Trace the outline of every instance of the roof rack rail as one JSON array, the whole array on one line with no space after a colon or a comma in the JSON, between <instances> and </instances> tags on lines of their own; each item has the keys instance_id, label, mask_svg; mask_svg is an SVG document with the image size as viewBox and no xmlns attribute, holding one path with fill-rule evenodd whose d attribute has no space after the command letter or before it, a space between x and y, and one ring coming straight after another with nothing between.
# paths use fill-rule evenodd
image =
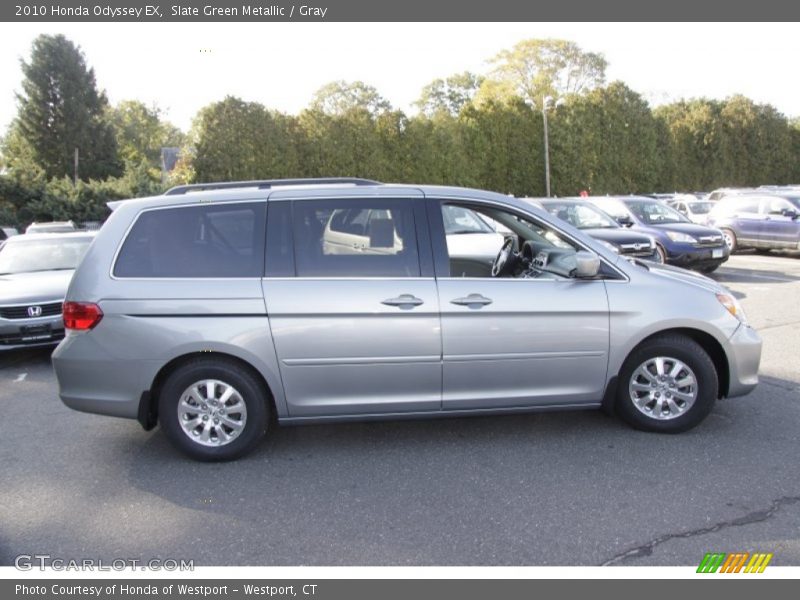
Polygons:
<instances>
[{"instance_id":1,"label":"roof rack rail","mask_svg":"<svg viewBox=\"0 0 800 600\"><path fill-rule=\"evenodd\" d=\"M319 184L353 184L359 186L380 185L380 182L362 178L340 177L330 178L311 178L289 179L258 180L246 181L189 184L176 186L166 191L163 195L178 195L196 191L221 190L241 188L249 188L268 189L278 186L308 185Z\"/></svg>"}]
</instances>

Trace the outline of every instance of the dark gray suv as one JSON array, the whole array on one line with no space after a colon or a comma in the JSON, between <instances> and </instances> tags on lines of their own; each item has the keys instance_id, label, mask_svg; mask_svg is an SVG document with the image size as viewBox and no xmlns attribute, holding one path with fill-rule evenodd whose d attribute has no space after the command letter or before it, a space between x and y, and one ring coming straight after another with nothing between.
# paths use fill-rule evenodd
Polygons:
<instances>
[{"instance_id":1,"label":"dark gray suv","mask_svg":"<svg viewBox=\"0 0 800 600\"><path fill-rule=\"evenodd\" d=\"M726 242L731 252L746 248L753 248L765 250L778 249L800 249L800 192L783 194L757 193L726 196L719 200L709 215L709 223L722 231Z\"/></svg>"}]
</instances>

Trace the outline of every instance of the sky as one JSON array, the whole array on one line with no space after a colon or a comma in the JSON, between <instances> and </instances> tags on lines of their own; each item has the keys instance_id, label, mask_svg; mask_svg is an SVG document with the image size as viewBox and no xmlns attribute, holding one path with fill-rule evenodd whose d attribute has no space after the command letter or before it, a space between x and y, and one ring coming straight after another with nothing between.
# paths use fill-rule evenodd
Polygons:
<instances>
[{"instance_id":1,"label":"sky","mask_svg":"<svg viewBox=\"0 0 800 600\"><path fill-rule=\"evenodd\" d=\"M792 23L763 24L577 23L173 23L154 24L146 23L0 23L0 132L4 132L16 113L15 92L19 91L22 77L19 61L28 58L32 40L41 33L62 33L82 48L89 65L95 69L97 82L112 103L134 98L159 107L170 121L186 131L198 109L229 94L293 114L308 105L315 90L332 80L361 80L373 86L395 106L410 113L422 87L434 79L468 70L482 74L489 70L488 58L524 39L552 37L573 40L585 50L602 53L608 61L607 80L622 80L654 105L684 98L698 97L723 98L739 93L762 103L771 103L790 118L800 116L800 92L795 71L800 51L800 25Z\"/></svg>"}]
</instances>

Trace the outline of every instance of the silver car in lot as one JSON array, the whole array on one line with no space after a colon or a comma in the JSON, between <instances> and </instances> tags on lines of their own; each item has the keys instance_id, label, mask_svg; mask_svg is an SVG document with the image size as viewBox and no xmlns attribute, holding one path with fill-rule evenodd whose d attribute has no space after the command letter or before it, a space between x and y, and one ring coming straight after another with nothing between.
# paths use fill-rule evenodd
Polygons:
<instances>
[{"instance_id":1,"label":"silver car in lot","mask_svg":"<svg viewBox=\"0 0 800 600\"><path fill-rule=\"evenodd\" d=\"M252 450L273 423L294 424L387 418L412 418L571 409L606 409L637 428L659 432L682 432L701 422L719 398L745 395L757 385L761 340L728 290L700 274L619 256L572 226L522 201L486 191L446 187L384 184L363 180L250 182L177 188L160 197L119 202L74 275L63 307L67 334L52 356L63 402L81 411L138 419L147 430L159 424L176 447L200 460L229 460ZM443 217L452 207L467 209L508 231L494 261L451 255Z\"/></svg>"},{"instance_id":2,"label":"silver car in lot","mask_svg":"<svg viewBox=\"0 0 800 600\"><path fill-rule=\"evenodd\" d=\"M64 326L62 322L62 304L73 272L95 235L90 233L70 233L66 234L30 234L14 236L5 241L0 249L0 351L33 346L54 345L64 337Z\"/></svg>"}]
</instances>

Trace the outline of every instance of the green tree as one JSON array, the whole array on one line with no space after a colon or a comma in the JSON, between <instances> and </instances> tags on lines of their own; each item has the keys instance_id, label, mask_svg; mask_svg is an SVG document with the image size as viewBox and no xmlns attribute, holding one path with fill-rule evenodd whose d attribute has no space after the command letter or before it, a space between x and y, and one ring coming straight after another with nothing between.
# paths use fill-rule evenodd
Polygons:
<instances>
[{"instance_id":1,"label":"green tree","mask_svg":"<svg viewBox=\"0 0 800 600\"><path fill-rule=\"evenodd\" d=\"M789 182L795 184L800 184L800 117L796 117L789 122L789 132L791 144L789 156L791 160L791 168L789 174Z\"/></svg>"},{"instance_id":2,"label":"green tree","mask_svg":"<svg viewBox=\"0 0 800 600\"><path fill-rule=\"evenodd\" d=\"M185 137L179 129L170 123L163 120L161 110L156 107L147 107L144 103L134 100L126 100L109 109L108 118L114 130L120 156L126 164L138 164L143 162L153 168L160 169L161 151L162 147L179 147L183 145Z\"/></svg>"},{"instance_id":3,"label":"green tree","mask_svg":"<svg viewBox=\"0 0 800 600\"><path fill-rule=\"evenodd\" d=\"M376 120L368 110L361 108L353 108L342 114L331 114L315 109L306 110L301 113L299 120L303 138L301 160L303 175L312 177L349 176L378 178L380 170L379 165L384 164L382 142L377 129Z\"/></svg>"},{"instance_id":4,"label":"green tree","mask_svg":"<svg viewBox=\"0 0 800 600\"><path fill-rule=\"evenodd\" d=\"M84 56L78 47L62 35L41 35L33 41L30 62L21 61L23 76L22 93L17 95L19 110L14 126L18 132L19 148L27 147L34 162L49 177L73 176L74 150L79 150L79 174L82 179L99 178L119 175L122 170L112 129L105 119L107 101L104 93L98 91L93 70L87 67Z\"/></svg>"},{"instance_id":5,"label":"green tree","mask_svg":"<svg viewBox=\"0 0 800 600\"><path fill-rule=\"evenodd\" d=\"M582 93L604 84L607 62L601 54L583 51L578 45L571 41L555 39L529 39L517 43L512 49L502 51L489 61L495 66L481 93L497 97L513 93L535 106L541 106L543 98L549 96L555 99L571 94Z\"/></svg>"},{"instance_id":6,"label":"green tree","mask_svg":"<svg viewBox=\"0 0 800 600\"><path fill-rule=\"evenodd\" d=\"M278 112L268 111L263 105L228 96L223 100L204 107L195 119L186 153L191 155L193 170L197 181L241 180L295 177L297 172L297 157L293 131L296 126L296 119Z\"/></svg>"},{"instance_id":7,"label":"green tree","mask_svg":"<svg viewBox=\"0 0 800 600\"><path fill-rule=\"evenodd\" d=\"M620 82L615 82L606 87L596 89L584 95L570 97L563 105L550 113L551 168L553 180L553 193L557 195L573 195L584 189L590 189L595 194L618 193L641 193L653 191L661 181L662 156L659 147L659 126L644 98Z\"/></svg>"},{"instance_id":8,"label":"green tree","mask_svg":"<svg viewBox=\"0 0 800 600\"><path fill-rule=\"evenodd\" d=\"M459 121L463 129L462 138L470 175L464 184L518 196L543 196L545 187L541 113L533 110L520 97L512 102L501 102L487 101L478 106L471 104L460 114Z\"/></svg>"},{"instance_id":9,"label":"green tree","mask_svg":"<svg viewBox=\"0 0 800 600\"><path fill-rule=\"evenodd\" d=\"M361 81L349 82L339 80L328 83L315 92L310 109L330 115L342 115L354 109L363 109L375 116L392 109L390 102L378 93L377 89Z\"/></svg>"},{"instance_id":10,"label":"green tree","mask_svg":"<svg viewBox=\"0 0 800 600\"><path fill-rule=\"evenodd\" d=\"M484 81L485 77L466 71L444 79L436 79L424 87L419 98L415 104L422 114L430 117L437 113L446 113L456 117L465 105L471 101Z\"/></svg>"}]
</instances>

